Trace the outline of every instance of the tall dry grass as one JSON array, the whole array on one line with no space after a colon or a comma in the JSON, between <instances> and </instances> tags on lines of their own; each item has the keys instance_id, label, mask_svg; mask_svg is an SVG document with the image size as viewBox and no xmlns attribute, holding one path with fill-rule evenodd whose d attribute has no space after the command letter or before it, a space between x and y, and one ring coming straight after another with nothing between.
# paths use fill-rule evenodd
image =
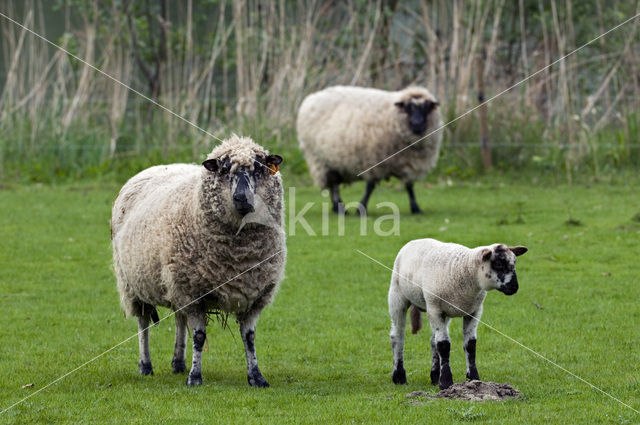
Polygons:
<instances>
[{"instance_id":1,"label":"tall dry grass","mask_svg":"<svg viewBox=\"0 0 640 425\"><path fill-rule=\"evenodd\" d=\"M278 0L197 1L128 1L68 0L57 14L64 19L62 35L56 34L54 42L220 138L232 131L256 133L268 142L295 152L295 112L306 94L333 84L354 84L395 90L410 84L425 84L439 97L447 121L477 105L477 57L483 57L486 98L523 79L640 10L640 3L613 1L604 8L600 0L591 5L568 0L470 1L461 0L365 1L306 0L297 2ZM6 171L8 164L27 163L33 158L43 158L41 166L62 174L74 169L84 170L87 162L98 172L116 159L143 157L151 150L156 160L176 154L193 157L209 149L213 143L206 134L144 101L140 97L1 17L2 57L0 107L0 162L5 179L29 170L27 165ZM512 164L563 162L568 181L581 165L598 174L606 164L640 163L637 128L639 89L637 20L532 78L494 101L488 108L489 137L494 147L494 165L507 168ZM457 170L478 168L479 124L474 114L447 127L444 161ZM46 37L51 37L51 2L6 0L0 4L0 11ZM616 140L602 140L605 133Z\"/></svg>"}]
</instances>

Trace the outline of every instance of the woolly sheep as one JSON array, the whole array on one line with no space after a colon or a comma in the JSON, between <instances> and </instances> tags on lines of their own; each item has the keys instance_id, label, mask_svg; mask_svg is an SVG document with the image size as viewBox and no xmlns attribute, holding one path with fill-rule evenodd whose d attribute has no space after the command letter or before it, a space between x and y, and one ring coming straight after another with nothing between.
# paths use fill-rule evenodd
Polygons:
<instances>
[{"instance_id":1,"label":"woolly sheep","mask_svg":"<svg viewBox=\"0 0 640 425\"><path fill-rule=\"evenodd\" d=\"M256 323L262 309L271 302L283 278L286 254L283 226L283 189L280 174L275 172L283 158L269 153L250 139L233 136L211 151L201 167L194 164L176 164L151 167L134 176L123 186L113 206L111 223L114 267L122 305L126 315L138 317L140 358L138 371L145 376L153 373L149 350L148 334L149 318L159 321L155 305L175 310L176 337L172 366L174 374L186 371L185 356L188 324L193 332L193 361L186 385L202 384L201 357L206 335L207 314L213 311L233 314L238 321L246 355L249 385L261 387L269 386L258 367L254 344Z\"/></svg>"},{"instance_id":2,"label":"woolly sheep","mask_svg":"<svg viewBox=\"0 0 640 425\"><path fill-rule=\"evenodd\" d=\"M415 198L413 182L422 178L436 165L442 136L439 132L399 153L403 149L442 125L437 99L424 87L409 87L399 91L385 91L377 89L347 86L334 86L307 96L301 104L297 119L297 129L299 144L304 154L311 175L316 185L324 189L330 189L334 212L344 212L344 205L339 193L339 185L361 179L366 181L366 190L358 208L361 214L365 214L369 198L378 181L394 177L404 182L409 196L412 214L421 212Z\"/></svg>"},{"instance_id":3,"label":"woolly sheep","mask_svg":"<svg viewBox=\"0 0 640 425\"><path fill-rule=\"evenodd\" d=\"M449 363L450 341L448 327L452 317L463 317L463 335L466 360L466 376L468 380L480 379L475 362L477 325L482 314L483 302L487 291L496 289L507 295L515 294L519 288L515 268L516 257L527 252L527 248L522 246L511 247L501 244L471 248L452 243L445 243L430 239L421 239L409 242L400 250L395 260L388 297L389 309L392 322L390 336L394 362L392 381L397 384L407 383L403 362L403 352L407 309L411 306L412 333L417 333L421 327L421 311L426 312L432 330L431 343L432 356L431 377L432 384L439 384L440 389L448 388L453 382Z\"/></svg>"}]
</instances>

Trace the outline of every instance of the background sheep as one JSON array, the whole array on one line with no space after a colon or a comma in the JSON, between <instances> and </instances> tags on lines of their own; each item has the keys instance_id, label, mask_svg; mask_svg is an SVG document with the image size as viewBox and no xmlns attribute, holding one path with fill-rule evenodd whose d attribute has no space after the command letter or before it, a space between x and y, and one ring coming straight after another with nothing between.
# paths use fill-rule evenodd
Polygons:
<instances>
[{"instance_id":1,"label":"background sheep","mask_svg":"<svg viewBox=\"0 0 640 425\"><path fill-rule=\"evenodd\" d=\"M426 311L432 331L431 342L432 357L431 380L434 385L439 383L441 389L448 388L453 382L449 363L450 341L448 327L452 317L463 317L463 336L467 367L466 376L468 380L479 379L475 362L477 325L482 313L482 304L488 290L497 289L507 295L515 294L519 288L515 268L516 257L528 251L524 246L509 247L500 243L471 249L457 244L440 242L432 239L422 239L409 242L400 250L395 261L388 298L392 325L390 335L394 361L392 379L395 384L406 384L406 375L403 365L403 352L407 308L411 306L412 332L417 333L421 326L421 311Z\"/></svg>"},{"instance_id":2,"label":"background sheep","mask_svg":"<svg viewBox=\"0 0 640 425\"><path fill-rule=\"evenodd\" d=\"M262 309L271 302L283 277L286 253L283 219L283 189L280 175L276 173L281 157L272 155L248 138L241 138L234 135L212 151L203 165L177 164L151 167L131 178L123 187L113 205L112 220L113 259L121 301L126 314L138 317L140 354L139 370L144 375L153 373L148 344L149 318L157 320L156 305L175 309L176 339L172 366L175 373L184 372L187 323L193 331L193 362L186 385L201 384L201 355L206 336L207 312L214 310L233 313L239 323L246 354L249 384L253 386L269 386L258 367L254 343L256 323ZM271 222L273 227L251 223L251 215L260 216L258 222Z\"/></svg>"},{"instance_id":3,"label":"background sheep","mask_svg":"<svg viewBox=\"0 0 640 425\"><path fill-rule=\"evenodd\" d=\"M300 107L297 120L297 131L299 144L304 154L311 175L316 185L324 189L330 189L334 212L344 211L344 205L339 194L339 185L361 179L367 182L365 194L360 203L359 211L364 214L370 196L377 182L394 176L404 182L410 199L412 213L420 213L414 194L413 182L423 178L430 169L434 167L437 161L442 136L439 132L399 153L399 151L442 125L437 100L427 89L420 87L410 87L400 91L391 92L370 88L335 86L306 96Z\"/></svg>"}]
</instances>

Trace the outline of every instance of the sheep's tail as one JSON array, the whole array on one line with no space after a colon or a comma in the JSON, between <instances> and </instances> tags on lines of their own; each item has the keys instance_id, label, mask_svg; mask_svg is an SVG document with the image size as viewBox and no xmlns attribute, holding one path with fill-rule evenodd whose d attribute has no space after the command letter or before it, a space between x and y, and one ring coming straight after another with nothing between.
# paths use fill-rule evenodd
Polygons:
<instances>
[{"instance_id":1,"label":"sheep's tail","mask_svg":"<svg viewBox=\"0 0 640 425\"><path fill-rule=\"evenodd\" d=\"M412 304L410 310L411 326L411 330L412 334L417 334L420 330L422 327L422 317L421 312L416 306Z\"/></svg>"},{"instance_id":2,"label":"sheep's tail","mask_svg":"<svg viewBox=\"0 0 640 425\"><path fill-rule=\"evenodd\" d=\"M146 303L142 303L142 313L145 314L145 313L149 314L155 325L159 324L159 316L155 306Z\"/></svg>"}]
</instances>

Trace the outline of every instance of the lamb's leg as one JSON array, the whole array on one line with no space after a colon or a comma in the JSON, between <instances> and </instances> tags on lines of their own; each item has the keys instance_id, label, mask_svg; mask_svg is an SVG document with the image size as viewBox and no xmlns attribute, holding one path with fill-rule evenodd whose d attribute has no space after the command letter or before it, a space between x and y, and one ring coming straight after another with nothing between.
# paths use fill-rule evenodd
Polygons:
<instances>
[{"instance_id":1,"label":"lamb's leg","mask_svg":"<svg viewBox=\"0 0 640 425\"><path fill-rule=\"evenodd\" d=\"M240 332L244 345L246 357L248 382L250 386L261 387L269 387L268 383L261 373L258 364L255 348L255 336L256 324L262 309L256 309L238 317L238 321L240 326Z\"/></svg>"},{"instance_id":2,"label":"lamb's leg","mask_svg":"<svg viewBox=\"0 0 640 425\"><path fill-rule=\"evenodd\" d=\"M393 354L393 366L392 381L396 384L407 384L406 375L403 363L403 355L406 321L407 311L411 303L400 293L396 283L392 283L390 289L388 297L389 308L392 324L390 334L391 346Z\"/></svg>"},{"instance_id":3,"label":"lamb's leg","mask_svg":"<svg viewBox=\"0 0 640 425\"><path fill-rule=\"evenodd\" d=\"M361 215L366 215L368 202L371 195L376 185L376 181L367 181L366 186L365 194L360 203L360 206L359 211Z\"/></svg>"},{"instance_id":4,"label":"lamb's leg","mask_svg":"<svg viewBox=\"0 0 640 425\"><path fill-rule=\"evenodd\" d=\"M477 339L476 332L478 324L479 313L476 312L473 316L465 316L463 319L463 328L464 348L466 359L467 368L466 373L467 380L480 380L475 361L476 355L476 343Z\"/></svg>"},{"instance_id":5,"label":"lamb's leg","mask_svg":"<svg viewBox=\"0 0 640 425\"><path fill-rule=\"evenodd\" d=\"M140 358L139 363L139 370L142 375L153 375L153 371L149 349L149 330L150 318L148 315L138 316L138 324L139 354Z\"/></svg>"},{"instance_id":6,"label":"lamb's leg","mask_svg":"<svg viewBox=\"0 0 640 425\"><path fill-rule=\"evenodd\" d=\"M333 212L340 214L345 214L345 209L344 204L340 196L339 191L339 183L333 183L330 188L331 194L331 198L333 206Z\"/></svg>"},{"instance_id":7,"label":"lamb's leg","mask_svg":"<svg viewBox=\"0 0 640 425\"><path fill-rule=\"evenodd\" d=\"M450 387L453 383L449 362L450 346L450 339L448 329L450 318L445 316L439 312L437 312L435 307L431 309L428 305L427 310L433 336L435 340L435 345L440 361L439 389L445 389Z\"/></svg>"},{"instance_id":8,"label":"lamb's leg","mask_svg":"<svg viewBox=\"0 0 640 425\"><path fill-rule=\"evenodd\" d=\"M172 361L172 365L173 373L182 373L186 371L185 353L186 349L187 333L187 318L182 312L175 312L175 342L174 353Z\"/></svg>"},{"instance_id":9,"label":"lamb's leg","mask_svg":"<svg viewBox=\"0 0 640 425\"><path fill-rule=\"evenodd\" d=\"M432 362L430 374L431 381L432 385L438 385L440 377L440 357L439 357L435 340L435 335L432 333L430 341L432 356Z\"/></svg>"},{"instance_id":10,"label":"lamb's leg","mask_svg":"<svg viewBox=\"0 0 640 425\"><path fill-rule=\"evenodd\" d=\"M201 363L203 347L206 339L206 318L204 314L197 313L197 314L188 314L188 322L193 332L193 348L192 367L186 382L187 386L202 385Z\"/></svg>"},{"instance_id":11,"label":"lamb's leg","mask_svg":"<svg viewBox=\"0 0 640 425\"><path fill-rule=\"evenodd\" d=\"M413 184L413 182L408 182L405 186L409 196L411 211L414 214L418 214L422 212L422 211L419 207L416 201Z\"/></svg>"}]
</instances>

